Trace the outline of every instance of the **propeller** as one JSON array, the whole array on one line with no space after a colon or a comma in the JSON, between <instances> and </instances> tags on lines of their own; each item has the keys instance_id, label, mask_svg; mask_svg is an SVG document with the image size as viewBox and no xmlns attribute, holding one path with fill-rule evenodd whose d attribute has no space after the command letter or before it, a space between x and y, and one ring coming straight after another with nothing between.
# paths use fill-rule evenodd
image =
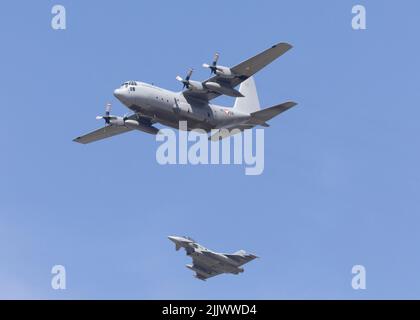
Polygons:
<instances>
[{"instance_id":1,"label":"propeller","mask_svg":"<svg viewBox=\"0 0 420 320\"><path fill-rule=\"evenodd\" d=\"M217 64L219 57L219 53L216 52L214 56L213 61L211 65L207 64L206 63L202 65L205 68L209 68L211 70L210 74L216 74L217 69Z\"/></svg>"},{"instance_id":2,"label":"propeller","mask_svg":"<svg viewBox=\"0 0 420 320\"><path fill-rule=\"evenodd\" d=\"M97 120L104 119L106 124L110 124L110 119L111 121L112 116L110 116L111 108L111 104L109 103L107 103L105 107L105 115L101 116L97 116L96 118Z\"/></svg>"},{"instance_id":3,"label":"propeller","mask_svg":"<svg viewBox=\"0 0 420 320\"><path fill-rule=\"evenodd\" d=\"M191 67L188 72L186 78L184 79L178 75L175 79L183 83L183 89L186 88L190 89L190 83L189 81L194 70Z\"/></svg>"}]
</instances>

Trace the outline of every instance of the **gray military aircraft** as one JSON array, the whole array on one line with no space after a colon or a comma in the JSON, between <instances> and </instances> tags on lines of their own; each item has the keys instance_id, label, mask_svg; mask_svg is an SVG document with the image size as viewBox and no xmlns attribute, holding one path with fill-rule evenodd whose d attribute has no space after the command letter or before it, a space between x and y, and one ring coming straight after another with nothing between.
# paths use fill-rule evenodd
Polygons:
<instances>
[{"instance_id":1,"label":"gray military aircraft","mask_svg":"<svg viewBox=\"0 0 420 320\"><path fill-rule=\"evenodd\" d=\"M202 129L208 132L214 130L210 140L218 140L258 125L268 127L267 121L297 104L293 102L287 102L265 109L261 110L254 80L252 76L256 73L292 48L288 43L279 43L251 58L231 68L218 65L219 53L215 55L212 64L203 64L204 68L209 68L213 76L202 82L190 80L194 70L190 69L185 79L179 76L175 78L183 84L183 92L174 92L146 83L135 81L127 81L114 91L114 96L134 113L123 117L111 115L111 105L107 104L104 115L96 118L105 120L105 127L76 138L75 142L86 144L133 130L138 130L152 134L157 134L159 129L152 125L158 123L178 129L180 121L187 121L187 130ZM236 98L233 108L220 106L210 103L211 99L224 95ZM239 90L234 89L240 84Z\"/></svg>"},{"instance_id":2,"label":"gray military aircraft","mask_svg":"<svg viewBox=\"0 0 420 320\"><path fill-rule=\"evenodd\" d=\"M169 236L168 238L175 243L175 245L177 252L182 246L186 251L187 255L192 257L193 263L192 265L188 264L186 267L196 272L195 277L201 280L205 280L207 279L223 273L229 273L237 275L245 270L241 266L258 257L254 255L246 253L245 251L241 250L232 254L227 254L217 253L209 250L199 244L190 237Z\"/></svg>"}]
</instances>

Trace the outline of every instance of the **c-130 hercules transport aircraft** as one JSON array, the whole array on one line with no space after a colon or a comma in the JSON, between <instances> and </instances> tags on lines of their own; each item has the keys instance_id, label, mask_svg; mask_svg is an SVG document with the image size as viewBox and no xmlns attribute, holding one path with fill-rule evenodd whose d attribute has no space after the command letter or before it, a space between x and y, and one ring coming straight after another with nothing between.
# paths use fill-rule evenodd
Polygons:
<instances>
[{"instance_id":1,"label":"c-130 hercules transport aircraft","mask_svg":"<svg viewBox=\"0 0 420 320\"><path fill-rule=\"evenodd\" d=\"M288 43L279 43L249 59L231 68L218 65L219 54L215 54L212 64L203 64L203 67L210 69L213 76L202 82L191 80L192 68L184 79L179 76L175 78L183 84L183 92L174 92L146 83L135 81L127 81L114 91L114 96L135 114L123 117L111 115L111 104L106 105L105 115L96 118L105 120L105 127L74 139L74 141L85 144L110 137L133 130L138 130L155 135L160 131L153 124L158 123L174 128L179 129L181 120L187 122L186 130L201 129L213 133L210 139L216 141L258 125L268 127L267 121L297 104L293 102L287 102L265 109L261 110L254 80L252 76L292 48ZM209 103L214 98L224 95L236 98L233 108L220 106ZM234 89L240 84L239 90Z\"/></svg>"}]
</instances>

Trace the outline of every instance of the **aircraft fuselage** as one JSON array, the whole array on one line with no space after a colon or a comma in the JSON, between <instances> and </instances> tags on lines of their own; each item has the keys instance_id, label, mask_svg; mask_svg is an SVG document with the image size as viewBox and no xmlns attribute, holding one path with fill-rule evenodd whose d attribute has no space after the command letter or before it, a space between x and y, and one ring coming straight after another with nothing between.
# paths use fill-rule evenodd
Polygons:
<instances>
[{"instance_id":1,"label":"aircraft fuselage","mask_svg":"<svg viewBox=\"0 0 420 320\"><path fill-rule=\"evenodd\" d=\"M134 112L150 118L155 121L167 126L179 129L179 121L187 121L188 126L188 130L197 129L202 129L208 132L213 129L228 127L235 124L244 123L250 118L250 116L234 110L206 102L199 99L188 98L188 101L181 92L174 92L152 85L135 81L129 81L114 91L114 95L128 108Z\"/></svg>"}]
</instances>

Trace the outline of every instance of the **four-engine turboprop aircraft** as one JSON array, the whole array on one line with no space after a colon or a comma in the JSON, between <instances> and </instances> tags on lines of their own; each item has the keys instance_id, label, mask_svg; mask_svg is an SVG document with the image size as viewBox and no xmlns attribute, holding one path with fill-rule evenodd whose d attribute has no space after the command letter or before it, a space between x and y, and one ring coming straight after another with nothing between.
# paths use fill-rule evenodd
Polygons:
<instances>
[{"instance_id":1,"label":"four-engine turboprop aircraft","mask_svg":"<svg viewBox=\"0 0 420 320\"><path fill-rule=\"evenodd\" d=\"M217 253L207 249L188 237L169 236L168 238L175 243L176 250L179 250L182 246L186 251L187 255L192 257L193 263L192 265L187 265L185 266L196 273L195 277L201 280L205 280L220 274L225 273L238 274L244 272L244 270L241 266L257 258L255 255L246 253L244 250L240 250L232 254Z\"/></svg>"},{"instance_id":2,"label":"four-engine turboprop aircraft","mask_svg":"<svg viewBox=\"0 0 420 320\"><path fill-rule=\"evenodd\" d=\"M179 76L175 78L183 84L183 91L175 92L137 81L127 81L114 91L115 97L134 113L125 117L111 115L111 104L106 106L105 114L96 118L105 120L105 127L74 139L74 141L85 144L133 130L138 130L152 134L157 134L159 130L153 124L158 123L178 129L180 121L187 121L187 130L202 129L209 133L212 129L217 131L210 138L214 140L219 140L246 129L259 125L268 127L267 121L297 104L293 102L287 102L265 109L261 110L254 80L252 76L256 73L292 48L288 43L279 43L251 58L231 68L218 65L219 54L216 54L211 65L203 64L204 68L209 68L213 76L207 80L202 82L191 80L192 68L184 79ZM233 108L218 106L209 102L220 95L225 95L236 98ZM239 90L234 89L240 84Z\"/></svg>"}]
</instances>

